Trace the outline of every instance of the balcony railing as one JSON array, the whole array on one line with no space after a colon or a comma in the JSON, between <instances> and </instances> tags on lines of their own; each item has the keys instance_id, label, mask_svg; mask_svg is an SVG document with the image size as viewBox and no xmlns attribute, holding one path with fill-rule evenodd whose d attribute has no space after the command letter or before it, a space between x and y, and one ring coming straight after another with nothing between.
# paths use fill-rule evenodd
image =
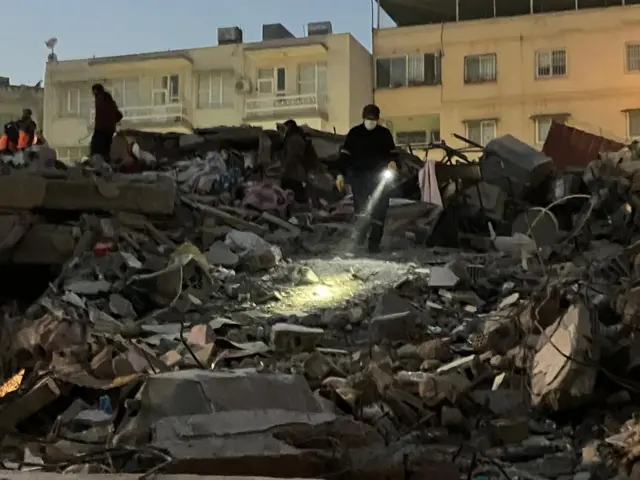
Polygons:
<instances>
[{"instance_id":1,"label":"balcony railing","mask_svg":"<svg viewBox=\"0 0 640 480\"><path fill-rule=\"evenodd\" d=\"M181 103L174 103L170 104L164 105L121 107L120 110L123 115L122 123L156 124L160 125L164 124L190 122L187 108ZM90 122L92 126L95 121L95 110L93 107L90 113Z\"/></svg>"},{"instance_id":2,"label":"balcony railing","mask_svg":"<svg viewBox=\"0 0 640 480\"><path fill-rule=\"evenodd\" d=\"M260 96L246 99L245 106L245 116L267 116L281 113L310 111L321 112L326 112L326 97L322 94L305 94L289 95L284 94L272 96Z\"/></svg>"}]
</instances>

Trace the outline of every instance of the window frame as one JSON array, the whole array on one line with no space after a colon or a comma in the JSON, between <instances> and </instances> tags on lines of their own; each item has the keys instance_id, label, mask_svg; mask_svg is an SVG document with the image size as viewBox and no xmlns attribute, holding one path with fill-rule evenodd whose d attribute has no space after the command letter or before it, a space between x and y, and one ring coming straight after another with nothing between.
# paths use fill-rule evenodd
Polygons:
<instances>
[{"instance_id":1,"label":"window frame","mask_svg":"<svg viewBox=\"0 0 640 480\"><path fill-rule=\"evenodd\" d=\"M180 102L181 96L181 83L180 74L176 73L171 73L153 77L151 95L152 106L163 106L182 103ZM164 102L156 102L156 95L161 95L164 94ZM160 79L161 87L156 86L156 81ZM174 94L174 86L176 91Z\"/></svg>"},{"instance_id":2,"label":"window frame","mask_svg":"<svg viewBox=\"0 0 640 480\"><path fill-rule=\"evenodd\" d=\"M327 90L327 62L312 62L308 63L302 63L297 65L296 82L296 91L298 95L312 95L325 94ZM308 68L312 67L314 72L314 76L313 80L302 80L301 77L302 68ZM313 92L304 93L303 94L301 86L313 84ZM324 76L324 82L320 82L321 76Z\"/></svg>"},{"instance_id":3,"label":"window frame","mask_svg":"<svg viewBox=\"0 0 640 480\"><path fill-rule=\"evenodd\" d=\"M437 86L442 85L442 56L440 52L418 52L409 54L380 57L376 57L375 66L375 89L389 89L424 86ZM393 61L404 60L404 78L403 82L397 84L392 82L393 76ZM380 65L384 62L388 62L389 80L388 85L383 85L379 84L379 71ZM411 70L410 66L412 60L419 65L421 63L421 70L417 70L414 65L414 74L419 71L422 77L422 81L418 80L411 80ZM432 63L431 67L431 72L433 72L433 79L427 79L427 69L428 61Z\"/></svg>"},{"instance_id":4,"label":"window frame","mask_svg":"<svg viewBox=\"0 0 640 480\"><path fill-rule=\"evenodd\" d=\"M632 140L640 140L640 108L635 109L630 109L625 111L627 119L626 120L627 139ZM635 120L638 122L638 130L637 135L632 135L631 128L631 115L633 114L639 117Z\"/></svg>"},{"instance_id":5,"label":"window frame","mask_svg":"<svg viewBox=\"0 0 640 480\"><path fill-rule=\"evenodd\" d=\"M534 141L535 145L543 145L545 142L549 131L553 123L557 123L566 124L569 114L543 114L541 115L537 115L531 119L534 121ZM549 120L549 126L547 130L547 133L544 139L541 139L539 130L541 124L541 120Z\"/></svg>"},{"instance_id":6,"label":"window frame","mask_svg":"<svg viewBox=\"0 0 640 480\"><path fill-rule=\"evenodd\" d=\"M498 134L497 125L499 120L490 118L486 118L484 119L479 119L469 120L465 121L465 133L467 138L471 140L476 141L470 134L470 130L472 125L477 123L480 128L480 139L476 142L484 146L489 142L484 142L484 128L485 124L490 123L493 129L493 136L489 141L493 139L497 138Z\"/></svg>"},{"instance_id":7,"label":"window frame","mask_svg":"<svg viewBox=\"0 0 640 480\"><path fill-rule=\"evenodd\" d=\"M626 42L625 45L625 72L630 73L640 72L640 42ZM631 68L630 55L630 49L636 48L637 59L636 57L635 62L635 68Z\"/></svg>"},{"instance_id":8,"label":"window frame","mask_svg":"<svg viewBox=\"0 0 640 480\"><path fill-rule=\"evenodd\" d=\"M487 53L466 55L463 60L463 81L465 85L469 85L491 83L496 83L498 74L497 69L497 53L493 52L494 53ZM485 78L480 76L480 72L482 71L482 61L489 59L493 61L493 72L492 77ZM479 74L477 79L473 79L469 77L469 62L476 59L478 62L478 70Z\"/></svg>"},{"instance_id":9,"label":"window frame","mask_svg":"<svg viewBox=\"0 0 640 480\"><path fill-rule=\"evenodd\" d=\"M549 48L536 50L534 55L535 59L535 79L564 78L568 77L568 56L567 49L563 47L557 47L555 48ZM554 55L560 52L562 52L564 56L564 72L561 74L554 73ZM541 62L541 56L545 54L549 55L549 74L540 74Z\"/></svg>"},{"instance_id":10,"label":"window frame","mask_svg":"<svg viewBox=\"0 0 640 480\"><path fill-rule=\"evenodd\" d=\"M217 70L213 70L205 72L198 72L196 79L197 94L196 103L197 109L225 109L234 107L234 99L233 94L231 99L227 99L225 93L225 81L229 81L233 83L235 79L235 75L233 71ZM206 92L207 101L204 103L201 102L201 95ZM214 96L214 90L217 90L217 94ZM203 81L207 84L203 88ZM213 101L216 96L218 101ZM214 84L218 82L217 86Z\"/></svg>"},{"instance_id":11,"label":"window frame","mask_svg":"<svg viewBox=\"0 0 640 480\"><path fill-rule=\"evenodd\" d=\"M277 66L273 67L260 67L256 69L256 91L259 96L281 96L286 94L287 88L287 70L285 66ZM260 92L260 83L270 82L271 87L269 92ZM283 72L284 85L281 90L278 86L278 74L281 69ZM260 78L260 71L271 71L271 76L267 78Z\"/></svg>"},{"instance_id":12,"label":"window frame","mask_svg":"<svg viewBox=\"0 0 640 480\"><path fill-rule=\"evenodd\" d=\"M435 142L440 141L440 130L424 130L403 130L394 132L394 137L396 145L406 147L417 147L419 148L424 147L431 142ZM423 138L418 142L406 142L402 141L401 136L409 136L415 134L423 134Z\"/></svg>"}]
</instances>

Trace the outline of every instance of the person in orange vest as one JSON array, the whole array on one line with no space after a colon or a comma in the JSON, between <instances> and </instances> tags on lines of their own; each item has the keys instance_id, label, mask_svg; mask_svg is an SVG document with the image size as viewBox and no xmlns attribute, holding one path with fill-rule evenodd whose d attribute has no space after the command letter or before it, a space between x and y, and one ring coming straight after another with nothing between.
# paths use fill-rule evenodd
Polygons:
<instances>
[{"instance_id":1,"label":"person in orange vest","mask_svg":"<svg viewBox=\"0 0 640 480\"><path fill-rule=\"evenodd\" d=\"M0 153L14 153L18 151L19 131L17 124L17 122L13 121L4 125L4 132L0 139Z\"/></svg>"},{"instance_id":2,"label":"person in orange vest","mask_svg":"<svg viewBox=\"0 0 640 480\"><path fill-rule=\"evenodd\" d=\"M32 117L32 113L31 109L24 109L20 120L10 122L4 125L4 134L0 139L0 152L9 153L13 153L27 148L31 146L37 141L36 132L37 126Z\"/></svg>"},{"instance_id":3,"label":"person in orange vest","mask_svg":"<svg viewBox=\"0 0 640 480\"><path fill-rule=\"evenodd\" d=\"M37 126L32 117L32 109L27 108L22 111L22 117L16 122L19 133L18 134L18 139L17 146L18 150L22 150L31 146L36 142L36 134Z\"/></svg>"}]
</instances>

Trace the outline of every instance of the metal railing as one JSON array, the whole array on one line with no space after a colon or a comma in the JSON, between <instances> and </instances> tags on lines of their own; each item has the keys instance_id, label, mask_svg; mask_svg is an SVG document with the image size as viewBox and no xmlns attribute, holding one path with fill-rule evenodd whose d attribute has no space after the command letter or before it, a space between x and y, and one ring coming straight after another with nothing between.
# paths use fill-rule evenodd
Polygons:
<instances>
[{"instance_id":1,"label":"metal railing","mask_svg":"<svg viewBox=\"0 0 640 480\"><path fill-rule=\"evenodd\" d=\"M156 124L176 123L185 122L190 122L187 109L183 103L173 103L165 105L155 105L128 107L121 107L120 110L123 116L122 122L133 123ZM90 124L93 125L95 121L95 109L92 108L90 114Z\"/></svg>"},{"instance_id":2,"label":"metal railing","mask_svg":"<svg viewBox=\"0 0 640 480\"><path fill-rule=\"evenodd\" d=\"M245 104L245 115L267 115L280 112L287 112L308 110L321 111L325 111L326 105L326 96L322 94L303 94L289 95L284 94L272 96L259 96L246 99Z\"/></svg>"}]
</instances>

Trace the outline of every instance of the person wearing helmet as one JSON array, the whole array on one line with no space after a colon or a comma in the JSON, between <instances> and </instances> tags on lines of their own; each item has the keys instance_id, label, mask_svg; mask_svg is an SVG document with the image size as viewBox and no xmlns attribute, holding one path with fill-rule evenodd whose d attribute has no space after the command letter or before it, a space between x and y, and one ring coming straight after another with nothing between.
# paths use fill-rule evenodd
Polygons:
<instances>
[{"instance_id":1,"label":"person wearing helmet","mask_svg":"<svg viewBox=\"0 0 640 480\"><path fill-rule=\"evenodd\" d=\"M362 246L368 238L368 248L370 253L380 252L380 245L389 204L390 186L381 176L385 169L395 171L397 167L394 159L395 143L390 130L379 124L380 116L380 108L372 104L364 107L362 114L363 122L349 131L340 153L340 160L338 169L340 173L337 178L336 185L340 190L344 189L345 178L351 186L356 214L360 219L356 234L357 243Z\"/></svg>"}]
</instances>

